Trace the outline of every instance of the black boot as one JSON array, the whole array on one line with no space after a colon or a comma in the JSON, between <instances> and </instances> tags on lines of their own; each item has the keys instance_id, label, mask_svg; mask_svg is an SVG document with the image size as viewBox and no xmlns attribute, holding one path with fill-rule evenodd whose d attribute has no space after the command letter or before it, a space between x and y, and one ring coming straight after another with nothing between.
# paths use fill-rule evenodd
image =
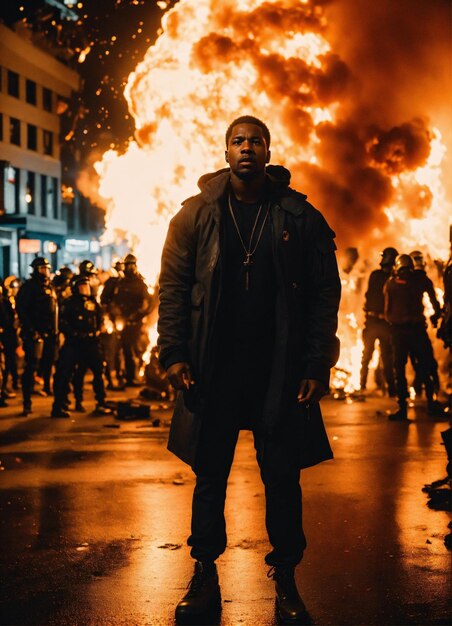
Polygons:
<instances>
[{"instance_id":1,"label":"black boot","mask_svg":"<svg viewBox=\"0 0 452 626\"><path fill-rule=\"evenodd\" d=\"M31 403L32 402L24 401L23 406L23 410L21 415L26 417L27 416L32 412L32 408Z\"/></svg>"},{"instance_id":2,"label":"black boot","mask_svg":"<svg viewBox=\"0 0 452 626\"><path fill-rule=\"evenodd\" d=\"M93 416L98 416L111 415L112 413L112 409L107 406L103 403L97 403L96 407L92 413Z\"/></svg>"},{"instance_id":3,"label":"black boot","mask_svg":"<svg viewBox=\"0 0 452 626\"><path fill-rule=\"evenodd\" d=\"M188 591L176 607L175 615L177 624L212 624L217 622L221 609L221 594L218 579L217 569L214 563L204 563L196 560L194 574L188 586Z\"/></svg>"},{"instance_id":4,"label":"black boot","mask_svg":"<svg viewBox=\"0 0 452 626\"><path fill-rule=\"evenodd\" d=\"M388 419L391 421L408 421L407 412L407 407L406 403L402 403L400 404L399 405L399 409L395 412L388 415Z\"/></svg>"},{"instance_id":5,"label":"black boot","mask_svg":"<svg viewBox=\"0 0 452 626\"><path fill-rule=\"evenodd\" d=\"M428 415L438 417L445 417L446 415L445 411L441 404L438 400L429 400L428 403Z\"/></svg>"},{"instance_id":6,"label":"black boot","mask_svg":"<svg viewBox=\"0 0 452 626\"><path fill-rule=\"evenodd\" d=\"M273 578L275 582L276 596L276 612L279 623L284 624L306 624L310 623L309 616L297 588L294 575L295 568L290 566L276 567L270 569L268 576Z\"/></svg>"},{"instance_id":7,"label":"black boot","mask_svg":"<svg viewBox=\"0 0 452 626\"><path fill-rule=\"evenodd\" d=\"M61 407L54 404L52 408L51 415L52 418L70 418L71 416L69 412L65 409Z\"/></svg>"}]
</instances>

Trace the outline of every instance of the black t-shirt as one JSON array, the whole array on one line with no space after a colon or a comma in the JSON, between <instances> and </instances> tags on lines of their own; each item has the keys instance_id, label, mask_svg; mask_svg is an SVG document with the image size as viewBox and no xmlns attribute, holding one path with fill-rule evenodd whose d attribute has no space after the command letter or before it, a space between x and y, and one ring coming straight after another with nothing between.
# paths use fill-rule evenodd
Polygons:
<instances>
[{"instance_id":1,"label":"black t-shirt","mask_svg":"<svg viewBox=\"0 0 452 626\"><path fill-rule=\"evenodd\" d=\"M236 223L236 227L229 208L228 195L223 199L222 206L221 248L222 254L222 295L219 314L220 334L223 339L223 348L230 351L233 345L247 356L254 362L266 355L270 357L273 345L275 321L275 306L277 287L272 246L272 231L267 201L265 196L256 203L244 203L237 200L231 190L231 204ZM237 231L237 227L247 251L253 252L250 267L244 264L247 255ZM254 232L251 240L254 225Z\"/></svg>"}]
</instances>

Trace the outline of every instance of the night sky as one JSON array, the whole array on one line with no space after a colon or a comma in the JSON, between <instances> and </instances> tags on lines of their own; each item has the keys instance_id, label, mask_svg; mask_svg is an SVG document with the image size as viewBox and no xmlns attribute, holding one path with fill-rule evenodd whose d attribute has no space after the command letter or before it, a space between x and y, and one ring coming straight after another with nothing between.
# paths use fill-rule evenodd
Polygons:
<instances>
[{"instance_id":1,"label":"night sky","mask_svg":"<svg viewBox=\"0 0 452 626\"><path fill-rule=\"evenodd\" d=\"M75 2L72 9L77 15L77 21L62 17L59 9L48 4L42 0L8 0L0 5L0 19L8 26L15 24L31 29L41 45L78 72L82 80L82 90L74 98L66 112L62 116L63 141L66 145L66 152L77 152L77 160L81 160L112 147L121 152L134 131L134 121L129 114L123 92L129 73L134 69L156 37L164 11L174 5L176 1L162 2L155 0L90 0ZM79 61L82 51L86 51L84 63Z\"/></svg>"}]
</instances>

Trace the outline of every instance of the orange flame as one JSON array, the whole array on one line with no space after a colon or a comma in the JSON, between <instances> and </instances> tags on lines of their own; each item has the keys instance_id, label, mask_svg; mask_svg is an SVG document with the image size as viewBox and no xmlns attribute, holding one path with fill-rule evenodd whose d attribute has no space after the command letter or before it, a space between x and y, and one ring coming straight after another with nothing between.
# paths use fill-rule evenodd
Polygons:
<instances>
[{"instance_id":1,"label":"orange flame","mask_svg":"<svg viewBox=\"0 0 452 626\"><path fill-rule=\"evenodd\" d=\"M114 240L117 233L126 231L131 245L140 260L140 269L147 277L149 284L155 284L158 276L161 252L169 220L179 209L181 200L197 192L197 180L203 173L223 167L224 132L232 119L246 113L265 119L275 138L271 160L293 169L301 163L316 165L322 161L318 128L327 121L333 125L341 113L341 100L346 81L345 66L332 50L327 38L327 23L323 8L310 0L195 0L182 0L164 14L159 37L129 78L125 91L130 111L136 122L136 134L123 155L110 149L95 166L100 179L99 192L107 201L105 242ZM381 207L389 222L383 231L377 226L367 234L374 250L384 238L404 251L411 247L431 249L445 258L447 241L439 242L438 236L445 228L448 211L442 179L441 164L446 151L439 128L430 131L430 154L421 166L399 170L396 166L388 176L394 190L390 205ZM362 347L360 335L361 319L355 315L362 309L362 295L360 300L344 298L341 310L340 333L343 348L339 366L346 374L346 390L356 389ZM345 283L344 293L356 294L352 285ZM334 217L328 216L334 228Z\"/></svg>"}]
</instances>

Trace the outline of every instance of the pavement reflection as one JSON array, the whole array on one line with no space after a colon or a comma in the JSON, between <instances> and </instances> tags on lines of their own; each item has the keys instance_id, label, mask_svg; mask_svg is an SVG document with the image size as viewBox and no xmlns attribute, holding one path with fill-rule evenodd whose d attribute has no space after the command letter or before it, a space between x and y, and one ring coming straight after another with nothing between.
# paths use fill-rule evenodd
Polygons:
<instances>
[{"instance_id":1,"label":"pavement reflection","mask_svg":"<svg viewBox=\"0 0 452 626\"><path fill-rule=\"evenodd\" d=\"M13 410L0 416L2 434L0 488L3 581L1 599L1 624L100 625L173 625L174 606L183 593L193 570L186 544L190 523L191 497L194 480L190 470L166 451L166 427L153 428L141 421L110 428L114 419L83 416L57 422L47 418L44 400L31 418L19 419ZM450 555L443 544L449 514L428 509L421 486L445 475L446 458L439 434L448 425L431 421L418 409L412 424L389 423L382 412L391 405L383 399L370 398L365 402L350 404L326 400L323 408L336 459L302 473L305 521L308 546L305 559L297 571L297 579L314 624L330 625L343 624L448 624L448 582ZM218 562L223 601L222 626L269 626L274 624L274 592L263 558L268 549L264 515L264 498L250 432L240 436L229 484L227 504L228 549ZM167 411L158 413L163 422L168 419Z\"/></svg>"}]
</instances>

